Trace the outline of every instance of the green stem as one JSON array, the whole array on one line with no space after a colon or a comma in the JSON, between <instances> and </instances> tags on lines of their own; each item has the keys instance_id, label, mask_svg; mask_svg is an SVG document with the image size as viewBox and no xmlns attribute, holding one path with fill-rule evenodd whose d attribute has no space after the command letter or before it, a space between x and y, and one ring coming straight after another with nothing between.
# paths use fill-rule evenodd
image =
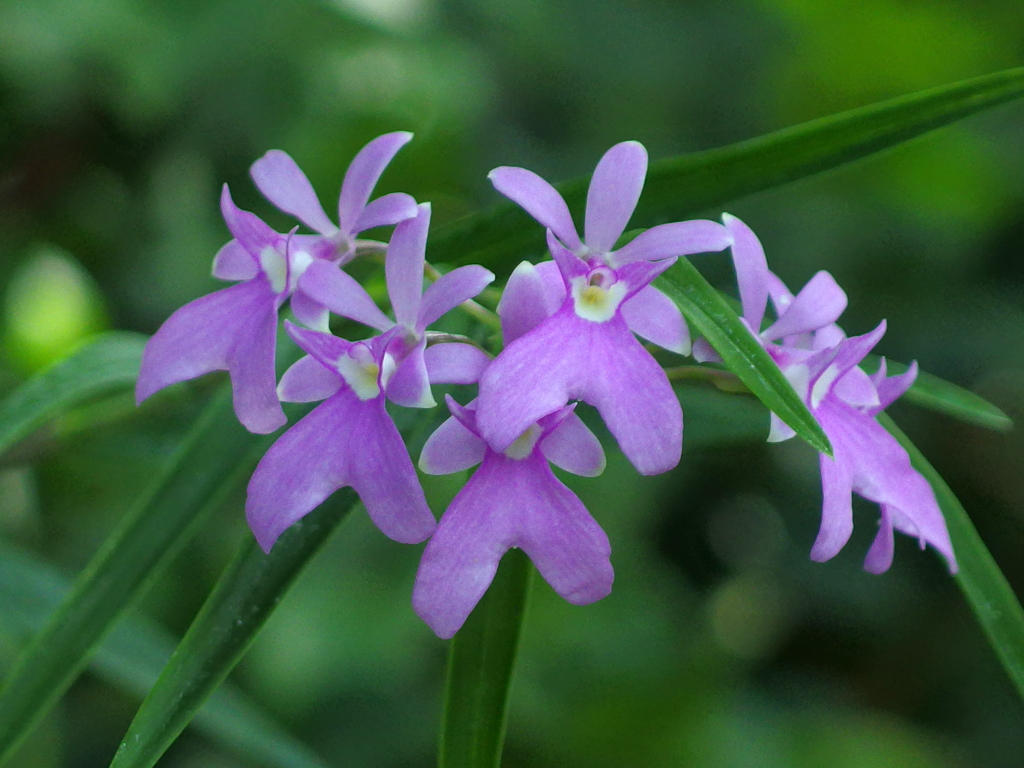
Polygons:
<instances>
[{"instance_id":1,"label":"green stem","mask_svg":"<svg viewBox=\"0 0 1024 768\"><path fill-rule=\"evenodd\" d=\"M491 586L452 641L449 655L446 700L442 722L438 768L497 768L500 764L505 732L507 705L533 568L526 555L520 549L512 549L503 558Z\"/></svg>"}]
</instances>

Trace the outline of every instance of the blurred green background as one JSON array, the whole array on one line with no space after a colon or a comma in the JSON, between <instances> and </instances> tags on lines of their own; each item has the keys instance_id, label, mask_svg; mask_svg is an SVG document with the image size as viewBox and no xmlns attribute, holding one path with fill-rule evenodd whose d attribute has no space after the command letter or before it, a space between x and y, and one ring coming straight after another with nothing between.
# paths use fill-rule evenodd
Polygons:
<instances>
[{"instance_id":1,"label":"blurred green background","mask_svg":"<svg viewBox=\"0 0 1024 768\"><path fill-rule=\"evenodd\" d=\"M496 165L523 165L554 181L589 174L602 152L618 140L637 139L657 158L718 146L851 107L1020 64L1024 58L1024 5L1017 0L632 0L136 0L0 0L0 287L3 303L0 393L104 327L152 332L179 305L219 286L209 275L211 257L229 236L216 208L220 184L279 229L292 226L258 195L246 174L250 163L272 146L292 153L331 210L344 169L362 143L388 130L416 132L377 187L433 201L436 224L499 201L485 176ZM807 560L821 513L816 455L798 442L766 447L767 415L753 401L693 385L681 390L687 421L683 464L668 476L641 478L615 453L601 479L570 482L611 536L617 579L612 596L588 608L570 607L537 580L515 686L505 764L511 767L727 766L1008 768L1024 761L1024 711L939 558L903 537L891 572L876 578L859 568L878 520L873 505L857 505L857 529L847 549L827 565ZM877 351L972 388L1021 421L1024 408L1024 104L1004 107L859 164L728 206L760 235L774 269L795 289L819 269L831 270L852 300L842 324L853 335L887 317L890 330ZM419 550L387 541L361 513L352 516L301 577L234 678L332 765L373 767L432 765L446 650L408 605ZM85 563L181 435L212 386L205 380L172 388L135 413L124 396L72 414L0 461L0 538L36 552L71 576ZM897 404L891 411L956 490L1012 583L1024 588L1024 439L1021 431L1001 436ZM106 766L139 701L86 673L15 761L18 768ZM245 529L238 495L146 596L144 609L172 631L182 633ZM167 766L247 766L197 733L188 732L164 759ZM725 289L730 281L725 257L706 257L699 265ZM20 646L0 617L0 674ZM457 486L443 478L427 484L437 513Z\"/></svg>"}]
</instances>

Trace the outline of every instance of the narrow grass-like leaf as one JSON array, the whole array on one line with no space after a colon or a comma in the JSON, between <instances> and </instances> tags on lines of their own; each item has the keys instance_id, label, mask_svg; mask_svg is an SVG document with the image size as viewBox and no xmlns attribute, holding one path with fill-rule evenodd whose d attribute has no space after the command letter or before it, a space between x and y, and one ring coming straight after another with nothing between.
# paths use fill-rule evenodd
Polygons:
<instances>
[{"instance_id":1,"label":"narrow grass-like leaf","mask_svg":"<svg viewBox=\"0 0 1024 768\"><path fill-rule=\"evenodd\" d=\"M0 455L57 415L96 396L133 387L138 374L142 351L147 337L129 332L111 332L102 335L26 381L0 403Z\"/></svg>"},{"instance_id":2,"label":"narrow grass-like leaf","mask_svg":"<svg viewBox=\"0 0 1024 768\"><path fill-rule=\"evenodd\" d=\"M524 552L513 548L504 557L490 587L451 642L449 654L447 687L439 750L439 768L499 768L504 740L508 700L533 568Z\"/></svg>"},{"instance_id":3,"label":"narrow grass-like leaf","mask_svg":"<svg viewBox=\"0 0 1024 768\"><path fill-rule=\"evenodd\" d=\"M727 366L762 403L781 418L815 449L831 455L831 446L824 431L766 351L743 324L728 303L686 259L680 259L655 281L656 285L672 299L695 329L706 338L720 355Z\"/></svg>"},{"instance_id":4,"label":"narrow grass-like leaf","mask_svg":"<svg viewBox=\"0 0 1024 768\"><path fill-rule=\"evenodd\" d=\"M959 569L956 580L1007 674L1020 695L1024 699L1024 612L1018 599L975 528L966 511L943 479L908 438L886 414L880 414L879 420L909 453L913 467L930 482L946 521Z\"/></svg>"},{"instance_id":5,"label":"narrow grass-like leaf","mask_svg":"<svg viewBox=\"0 0 1024 768\"><path fill-rule=\"evenodd\" d=\"M689 218L749 194L774 188L888 149L927 132L1024 95L1024 68L1016 68L935 88L826 117L721 148L660 160L651 164L644 191L632 220L632 227L648 227L664 221ZM545 250L543 229L518 206L504 203L436 229L431 235L430 254L435 262L463 263L473 261L495 269ZM582 210L590 178L570 181L557 186L572 210Z\"/></svg>"},{"instance_id":6,"label":"narrow grass-like leaf","mask_svg":"<svg viewBox=\"0 0 1024 768\"><path fill-rule=\"evenodd\" d=\"M324 768L324 763L281 727L268 713L236 687L228 683L212 694L195 718L196 728L226 749L271 768ZM26 641L39 630L71 589L71 582L51 566L6 545L0 545L0 613L4 618L0 631L20 641ZM141 698L150 690L176 647L174 638L153 621L130 613L123 617L97 649L89 667L109 683Z\"/></svg>"},{"instance_id":7,"label":"narrow grass-like leaf","mask_svg":"<svg viewBox=\"0 0 1024 768\"><path fill-rule=\"evenodd\" d=\"M162 472L153 481L77 579L66 600L20 656L0 692L0 765L20 744L36 721L53 705L87 663L93 651L123 612L174 556L196 528L215 509L255 463L259 446L265 447L269 438L246 433L234 416L229 388L224 387L213 399Z\"/></svg>"},{"instance_id":8,"label":"narrow grass-like leaf","mask_svg":"<svg viewBox=\"0 0 1024 768\"><path fill-rule=\"evenodd\" d=\"M967 423L1001 432L1012 430L1013 422L1003 411L980 396L955 384L923 371L920 371L913 385L902 398L921 407L947 415ZM887 360L887 369L890 376L904 373L909 367L905 364ZM877 357L871 356L875 364L871 368L872 372L877 370Z\"/></svg>"},{"instance_id":9,"label":"narrow grass-like leaf","mask_svg":"<svg viewBox=\"0 0 1024 768\"><path fill-rule=\"evenodd\" d=\"M322 505L286 531L268 554L263 553L253 538L247 538L221 577L137 713L111 764L111 768L138 768L153 766L238 662L304 565L309 561L356 502L357 498L351 488L343 488Z\"/></svg>"}]
</instances>

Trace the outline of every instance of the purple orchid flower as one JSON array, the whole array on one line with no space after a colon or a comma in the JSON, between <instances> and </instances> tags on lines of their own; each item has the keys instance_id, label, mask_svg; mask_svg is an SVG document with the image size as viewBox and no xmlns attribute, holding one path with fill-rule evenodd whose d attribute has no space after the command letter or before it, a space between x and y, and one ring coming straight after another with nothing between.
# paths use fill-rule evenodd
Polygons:
<instances>
[{"instance_id":1,"label":"purple orchid flower","mask_svg":"<svg viewBox=\"0 0 1024 768\"><path fill-rule=\"evenodd\" d=\"M495 449L504 450L532 424L576 398L595 405L625 454L642 474L657 474L676 466L681 455L682 411L663 370L633 335L634 331L656 343L677 352L689 353L689 333L676 305L648 284L681 255L723 250L731 241L726 228L712 221L677 222L650 228L619 250L614 249L639 199L647 168L647 153L638 142L625 142L612 147L599 162L589 187L585 225L586 242L581 241L564 200L551 185L527 169L503 167L493 170L489 176L497 189L522 207L548 229L548 243L563 284L564 299L553 314L528 333L511 343L481 377L477 425L481 434Z\"/></svg>"},{"instance_id":2,"label":"purple orchid flower","mask_svg":"<svg viewBox=\"0 0 1024 768\"><path fill-rule=\"evenodd\" d=\"M929 543L945 557L952 574L958 569L944 520L929 482L912 468L908 455L891 434L874 417L911 387L917 373L916 362L902 375L888 377L884 357L876 374L869 375L858 366L885 333L885 322L863 336L850 338L834 323L846 308L846 295L827 272L818 272L795 297L767 267L763 250L752 230L736 218L725 216L725 224L734 237L732 251L742 297L744 319L816 417L833 446L833 458L819 454L824 498L822 523L810 557L819 563L835 556L849 540L853 527L851 494L855 492L881 506L880 528L863 565L868 572L882 573L892 565L895 529L919 539L922 550ZM789 439L795 432L773 414L769 442ZM779 319L759 332L769 295Z\"/></svg>"},{"instance_id":3,"label":"purple orchid flower","mask_svg":"<svg viewBox=\"0 0 1024 768\"><path fill-rule=\"evenodd\" d=\"M386 280L395 320L391 319L380 310L369 295L351 276L324 263L312 264L301 279L299 284L307 294L336 313L381 331L394 331L390 351L398 366L387 384L387 397L397 404L408 407L432 407L436 404L431 393L428 364L426 328L457 305L479 294L494 278L493 273L477 265L463 266L443 275L424 291L423 282L426 243L431 213L430 204L418 205L416 216L400 223L394 231L385 262ZM475 354L472 347L460 344L438 344L430 356L434 365L442 365L441 358L450 358L453 365L456 356L470 360L471 370L478 371L482 353Z\"/></svg>"},{"instance_id":4,"label":"purple orchid flower","mask_svg":"<svg viewBox=\"0 0 1024 768\"><path fill-rule=\"evenodd\" d=\"M436 526L403 440L385 408L385 391L397 365L388 351L396 330L363 342L351 342L317 331L307 330L286 322L287 333L309 355L290 369L281 381L281 397L286 401L308 401L327 397L323 402L279 438L260 461L248 485L246 517L261 547L268 552L281 533L342 486L350 486L357 492L373 522L387 536L402 543L416 543L428 538Z\"/></svg>"},{"instance_id":5,"label":"purple orchid flower","mask_svg":"<svg viewBox=\"0 0 1024 768\"><path fill-rule=\"evenodd\" d=\"M250 171L256 185L267 199L281 210L294 216L319 234L318 236L301 235L295 236L289 267L294 276L291 307L297 318L309 327L327 332L327 309L302 290L298 279L310 264L317 263L342 266L356 257L356 234L375 227L393 225L416 215L416 202L409 194L391 193L369 202L370 194L383 172L399 150L413 138L410 132L393 132L373 139L359 151L347 170L342 184L338 205L339 225L335 225L325 213L311 184L292 158L282 150L271 150L253 164Z\"/></svg>"},{"instance_id":6,"label":"purple orchid flower","mask_svg":"<svg viewBox=\"0 0 1024 768\"><path fill-rule=\"evenodd\" d=\"M572 604L584 605L605 597L611 590L613 578L608 537L576 496L552 474L548 461L576 475L595 476L604 469L604 455L598 440L568 406L540 419L504 451L494 451L481 437L476 427L474 406L461 407L449 396L447 400L452 416L427 440L419 463L427 474L448 474L481 465L451 503L424 552L416 578L412 601L417 614L444 640L457 632L492 581L501 557L513 546L524 550L553 589Z\"/></svg>"},{"instance_id":7,"label":"purple orchid flower","mask_svg":"<svg viewBox=\"0 0 1024 768\"><path fill-rule=\"evenodd\" d=\"M235 412L242 424L254 433L271 433L287 422L275 392L275 350L278 310L289 297L294 314L305 325L326 330L327 310L301 290L298 279L313 262L339 264L355 255L353 236L364 229L397 222L417 214L415 200L404 194L387 195L367 204L370 192L394 153L412 137L407 133L392 133L371 141L354 159L346 175L339 204L341 227L334 227L323 212L308 181L288 155L274 149L252 166L253 178L268 199L322 233L318 236L278 234L253 214L235 207L226 184L221 194L221 212L234 238L217 253L213 266L214 277L242 282L189 303L177 310L150 339L144 353L136 391L137 404L166 386L217 370L228 370L231 377Z\"/></svg>"},{"instance_id":8,"label":"purple orchid flower","mask_svg":"<svg viewBox=\"0 0 1024 768\"><path fill-rule=\"evenodd\" d=\"M243 282L200 298L183 306L173 313L148 342L144 351L136 389L136 402L140 403L164 387L217 370L228 370L231 378L235 413L245 427L253 433L270 433L287 421L276 395L275 352L278 310L294 287L294 277L290 269L290 239L275 232L256 216L235 206L225 184L221 199L221 209L229 229L235 238L218 255L220 275Z\"/></svg>"}]
</instances>

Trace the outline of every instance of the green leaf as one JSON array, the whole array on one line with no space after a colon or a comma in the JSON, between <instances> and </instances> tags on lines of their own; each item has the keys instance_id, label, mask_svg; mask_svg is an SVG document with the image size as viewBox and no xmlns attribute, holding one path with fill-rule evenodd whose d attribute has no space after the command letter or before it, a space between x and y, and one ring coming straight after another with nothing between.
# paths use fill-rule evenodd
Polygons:
<instances>
[{"instance_id":1,"label":"green leaf","mask_svg":"<svg viewBox=\"0 0 1024 768\"><path fill-rule=\"evenodd\" d=\"M831 446L824 431L766 351L740 320L729 304L686 259L681 258L653 283L673 300L693 327L706 338L721 356L726 365L763 404L776 414L814 448L831 456Z\"/></svg>"},{"instance_id":2,"label":"green leaf","mask_svg":"<svg viewBox=\"0 0 1024 768\"><path fill-rule=\"evenodd\" d=\"M647 227L669 220L682 220L750 194L774 188L888 149L935 129L1024 95L1024 68L1017 68L951 84L833 115L725 147L656 161L650 167L644 191L632 220L633 227ZM543 228L516 205L504 203L439 228L431 234L431 259L437 262L464 263L473 261L495 268L546 250ZM572 210L582 210L589 182L588 177L557 185Z\"/></svg>"},{"instance_id":3,"label":"green leaf","mask_svg":"<svg viewBox=\"0 0 1024 768\"><path fill-rule=\"evenodd\" d=\"M976 394L924 371L920 371L913 385L902 398L921 407L948 415L967 423L1001 432L1012 430L1013 422L1003 411ZM906 371L910 366L886 359L888 375L897 375ZM871 370L877 370L877 364ZM875 360L879 360L875 356L871 356Z\"/></svg>"},{"instance_id":4,"label":"green leaf","mask_svg":"<svg viewBox=\"0 0 1024 768\"><path fill-rule=\"evenodd\" d=\"M323 768L323 763L290 735L268 714L238 688L227 684L211 695L196 717L197 728L229 750L273 768ZM59 574L57 570L25 553L4 545L0 549L0 613L4 618L2 630L18 640L27 640L44 625L50 613L57 608L71 588L71 582ZM154 684L175 647L175 639L155 623L143 617L129 614L122 618L98 648L89 665L94 672L111 683L142 698Z\"/></svg>"},{"instance_id":5,"label":"green leaf","mask_svg":"<svg viewBox=\"0 0 1024 768\"><path fill-rule=\"evenodd\" d=\"M20 386L0 404L0 456L49 420L71 408L98 396L134 386L147 337L127 332L110 332L100 336L62 360L37 374Z\"/></svg>"},{"instance_id":6,"label":"green leaf","mask_svg":"<svg viewBox=\"0 0 1024 768\"><path fill-rule=\"evenodd\" d=\"M162 472L153 481L77 579L66 600L20 656L0 692L0 765L7 758L79 674L98 644L125 610L175 555L191 535L245 477L271 438L248 434L234 416L229 388L221 388Z\"/></svg>"},{"instance_id":7,"label":"green leaf","mask_svg":"<svg viewBox=\"0 0 1024 768\"><path fill-rule=\"evenodd\" d=\"M111 768L137 768L153 766L238 662L300 571L319 549L357 500L352 488L343 488L322 505L286 531L267 555L262 552L251 536L247 538L221 577L137 713L112 763Z\"/></svg>"},{"instance_id":8,"label":"green leaf","mask_svg":"<svg viewBox=\"0 0 1024 768\"><path fill-rule=\"evenodd\" d=\"M439 768L499 768L504 740L508 700L533 568L526 555L520 549L512 549L503 557L491 586L450 643L447 688L439 751Z\"/></svg>"},{"instance_id":9,"label":"green leaf","mask_svg":"<svg viewBox=\"0 0 1024 768\"><path fill-rule=\"evenodd\" d=\"M959 569L956 580L1004 668L1020 695L1024 699L1024 612L1018 599L975 528L966 511L941 477L909 439L886 414L879 414L879 421L907 451L913 465L931 484L947 525Z\"/></svg>"}]
</instances>

